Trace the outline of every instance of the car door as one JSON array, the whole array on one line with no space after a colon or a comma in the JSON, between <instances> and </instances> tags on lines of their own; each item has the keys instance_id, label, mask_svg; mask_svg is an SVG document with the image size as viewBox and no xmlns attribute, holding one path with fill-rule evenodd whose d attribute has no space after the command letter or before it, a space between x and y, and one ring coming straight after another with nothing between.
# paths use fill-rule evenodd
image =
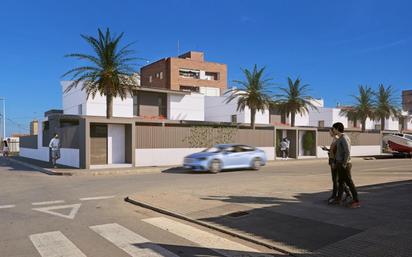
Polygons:
<instances>
[{"instance_id":1,"label":"car door","mask_svg":"<svg viewBox=\"0 0 412 257\"><path fill-rule=\"evenodd\" d=\"M242 152L239 146L233 146L227 148L224 154L224 168L237 168L243 166L241 165L242 159Z\"/></svg>"}]
</instances>

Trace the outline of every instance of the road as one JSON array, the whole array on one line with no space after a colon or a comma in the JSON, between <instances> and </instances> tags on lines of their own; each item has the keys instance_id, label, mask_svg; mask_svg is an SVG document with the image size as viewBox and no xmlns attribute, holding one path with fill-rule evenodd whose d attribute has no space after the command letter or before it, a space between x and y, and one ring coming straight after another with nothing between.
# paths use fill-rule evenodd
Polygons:
<instances>
[{"instance_id":1,"label":"road","mask_svg":"<svg viewBox=\"0 0 412 257\"><path fill-rule=\"evenodd\" d=\"M233 186L253 188L252 182L261 183L279 183L276 193L291 194L301 190L314 191L323 186L326 191L329 185L329 171L324 162L297 162L292 165L282 162L264 167L260 172L244 171L226 172L219 174L205 174L184 173L174 170L151 174L94 176L49 176L10 162L1 158L0 163L0 251L0 257L67 256L94 256L98 257L131 256L259 256L266 254L281 256L282 254L257 245L166 216L131 205L123 200L126 196L155 189L160 190L171 191L175 188L190 188L190 190ZM377 161L363 161L356 164L358 175L354 177L361 185L411 179L411 160L379 160ZM300 180L296 187L282 187L282 176L294 176ZM316 187L305 187L305 182L315 181L317 177L319 181ZM174 204L179 204L178 198ZM256 187L255 194L259 191Z\"/></svg>"}]
</instances>

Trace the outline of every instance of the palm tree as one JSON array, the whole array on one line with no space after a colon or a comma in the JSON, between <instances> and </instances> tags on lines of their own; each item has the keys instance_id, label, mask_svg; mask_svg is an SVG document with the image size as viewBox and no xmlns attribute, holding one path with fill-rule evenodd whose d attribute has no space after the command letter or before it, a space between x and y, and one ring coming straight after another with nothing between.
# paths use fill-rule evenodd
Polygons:
<instances>
[{"instance_id":1,"label":"palm tree","mask_svg":"<svg viewBox=\"0 0 412 257\"><path fill-rule=\"evenodd\" d=\"M349 121L353 121L353 125L356 129L358 120L359 119L357 111L352 107L344 107L346 108L342 108L339 115L346 116Z\"/></svg>"},{"instance_id":2,"label":"palm tree","mask_svg":"<svg viewBox=\"0 0 412 257\"><path fill-rule=\"evenodd\" d=\"M123 36L123 33L116 37L111 35L109 29L104 33L98 28L98 38L90 36L80 35L93 49L95 55L76 53L65 55L65 57L73 57L77 59L86 61L91 64L75 68L70 70L63 75L63 77L71 75L71 84L65 89L65 94L82 83L82 90L85 90L88 99L90 95L94 98L97 93L106 96L106 116L108 119L112 117L113 107L113 98L119 96L123 101L129 94L133 94L133 89L136 84L133 81L132 77L133 70L130 62L137 59L130 56L134 51L129 50L130 44L125 45L127 46L120 47L119 43Z\"/></svg>"},{"instance_id":3,"label":"palm tree","mask_svg":"<svg viewBox=\"0 0 412 257\"><path fill-rule=\"evenodd\" d=\"M271 79L266 78L262 77L265 70L265 67L258 69L256 63L252 71L245 69L241 69L245 76L246 80L244 81L235 80L234 82L240 85L242 88L234 88L224 93L229 95L225 101L225 103L228 103L236 99L237 99L237 111L243 111L247 107L251 110L251 125L252 129L255 129L255 116L257 111L263 111L269 108L271 97L269 96L269 92L267 88L271 85Z\"/></svg>"},{"instance_id":4,"label":"palm tree","mask_svg":"<svg viewBox=\"0 0 412 257\"><path fill-rule=\"evenodd\" d=\"M356 101L354 105L352 106L353 110L352 110L356 117L361 121L362 127L362 129L363 133L366 129L366 122L367 118L374 119L375 115L375 108L374 101L373 96L374 98L374 93L371 87L367 86L360 85L358 88L359 88L359 95L355 96L355 95L352 96Z\"/></svg>"},{"instance_id":5,"label":"palm tree","mask_svg":"<svg viewBox=\"0 0 412 257\"><path fill-rule=\"evenodd\" d=\"M295 120L296 114L304 114L308 112L310 107L313 110L317 110L317 107L313 103L314 98L308 95L307 94L309 90L309 85L307 84L301 85L301 79L297 78L294 82L289 76L288 79L288 87L280 87L279 90L284 93L275 95L276 99L275 104L282 107L283 111L286 112L286 115L291 115L291 127L295 126Z\"/></svg>"},{"instance_id":6,"label":"palm tree","mask_svg":"<svg viewBox=\"0 0 412 257\"><path fill-rule=\"evenodd\" d=\"M392 86L385 87L383 84L380 84L378 90L375 94L376 100L376 106L375 115L380 119L381 123L381 130L385 130L385 119L387 119L391 117L392 116L399 117L400 115L400 110L398 106L398 101L394 96L394 90Z\"/></svg>"}]
</instances>

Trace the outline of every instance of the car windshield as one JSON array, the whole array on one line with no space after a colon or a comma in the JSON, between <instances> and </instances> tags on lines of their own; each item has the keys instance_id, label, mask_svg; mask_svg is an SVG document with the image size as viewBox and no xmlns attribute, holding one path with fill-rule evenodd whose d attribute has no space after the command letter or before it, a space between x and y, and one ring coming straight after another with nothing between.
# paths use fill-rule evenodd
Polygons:
<instances>
[{"instance_id":1,"label":"car windshield","mask_svg":"<svg viewBox=\"0 0 412 257\"><path fill-rule=\"evenodd\" d=\"M208 148L202 151L203 152L214 153L218 153L222 151L224 149L220 147L210 147L212 148Z\"/></svg>"},{"instance_id":2,"label":"car windshield","mask_svg":"<svg viewBox=\"0 0 412 257\"><path fill-rule=\"evenodd\" d=\"M406 136L404 137L410 140L412 140L412 135L406 135L407 134L403 135Z\"/></svg>"}]
</instances>

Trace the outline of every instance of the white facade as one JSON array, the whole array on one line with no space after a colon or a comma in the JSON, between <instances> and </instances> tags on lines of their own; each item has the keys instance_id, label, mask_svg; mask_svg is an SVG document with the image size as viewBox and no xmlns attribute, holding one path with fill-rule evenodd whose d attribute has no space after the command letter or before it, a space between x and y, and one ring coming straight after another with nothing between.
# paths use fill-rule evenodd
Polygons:
<instances>
[{"instance_id":1,"label":"white facade","mask_svg":"<svg viewBox=\"0 0 412 257\"><path fill-rule=\"evenodd\" d=\"M225 102L227 98L226 96L215 97L205 96L205 121L226 122L232 122L232 116L236 114L236 119L238 123L250 123L250 118L251 116L250 109L246 107L244 111L237 111L237 103L236 99L228 103ZM258 111L255 116L255 124L269 124L269 112L270 111L266 110L262 112Z\"/></svg>"},{"instance_id":2,"label":"white facade","mask_svg":"<svg viewBox=\"0 0 412 257\"><path fill-rule=\"evenodd\" d=\"M61 81L63 96L62 102L64 114L82 115L93 116L106 116L106 97L102 96L98 93L93 99L91 95L88 100L85 92L81 90L82 86L80 82L78 86L67 93L64 92L71 82L69 81ZM133 98L129 95L123 100L119 97L115 97L113 100L113 117L133 117Z\"/></svg>"},{"instance_id":3,"label":"white facade","mask_svg":"<svg viewBox=\"0 0 412 257\"><path fill-rule=\"evenodd\" d=\"M168 119L173 120L184 120L201 121L205 121L205 96L202 94L193 93L189 95L182 95L168 94L168 108L167 106L168 114Z\"/></svg>"}]
</instances>

